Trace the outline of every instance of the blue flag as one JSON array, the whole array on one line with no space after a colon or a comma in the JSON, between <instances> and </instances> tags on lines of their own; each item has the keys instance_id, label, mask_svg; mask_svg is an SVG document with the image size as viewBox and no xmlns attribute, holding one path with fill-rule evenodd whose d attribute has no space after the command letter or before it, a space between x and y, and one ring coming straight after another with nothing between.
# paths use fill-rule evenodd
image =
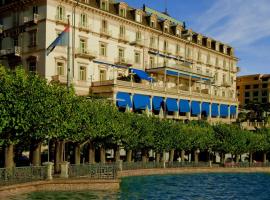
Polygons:
<instances>
[{"instance_id":1,"label":"blue flag","mask_svg":"<svg viewBox=\"0 0 270 200\"><path fill-rule=\"evenodd\" d=\"M68 38L69 30L69 26L67 26L63 32L56 38L46 50L47 57L51 52L52 52L57 45L67 46L68 44Z\"/></svg>"}]
</instances>

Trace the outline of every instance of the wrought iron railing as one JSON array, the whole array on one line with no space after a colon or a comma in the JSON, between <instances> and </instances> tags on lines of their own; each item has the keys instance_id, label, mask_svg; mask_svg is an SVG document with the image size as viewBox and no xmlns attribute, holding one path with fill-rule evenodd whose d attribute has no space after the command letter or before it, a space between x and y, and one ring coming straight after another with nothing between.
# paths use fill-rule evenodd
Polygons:
<instances>
[{"instance_id":1,"label":"wrought iron railing","mask_svg":"<svg viewBox=\"0 0 270 200\"><path fill-rule=\"evenodd\" d=\"M261 162L252 162L254 163L246 162L226 162L228 163L224 163L223 166L229 168L242 168L257 167L270 167L270 162L265 162L267 163Z\"/></svg>"},{"instance_id":2,"label":"wrought iron railing","mask_svg":"<svg viewBox=\"0 0 270 200\"><path fill-rule=\"evenodd\" d=\"M45 166L41 166L37 167L30 166L28 167L24 167L4 168L0 168L0 186L3 185L9 185L13 184L30 182L34 181L45 180L46 178L46 168Z\"/></svg>"},{"instance_id":3,"label":"wrought iron railing","mask_svg":"<svg viewBox=\"0 0 270 200\"><path fill-rule=\"evenodd\" d=\"M79 165L69 165L69 173L68 171L69 177L85 177L93 179L116 179L117 177L117 172L118 168L117 168L116 164L83 164Z\"/></svg>"}]
</instances>

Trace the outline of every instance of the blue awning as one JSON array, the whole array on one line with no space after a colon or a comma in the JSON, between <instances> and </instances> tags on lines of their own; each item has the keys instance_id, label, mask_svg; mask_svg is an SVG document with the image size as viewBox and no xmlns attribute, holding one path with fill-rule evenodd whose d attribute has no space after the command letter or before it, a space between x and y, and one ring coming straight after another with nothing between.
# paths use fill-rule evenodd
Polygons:
<instances>
[{"instance_id":1,"label":"blue awning","mask_svg":"<svg viewBox=\"0 0 270 200\"><path fill-rule=\"evenodd\" d=\"M199 115L201 110L200 107L200 102L196 101L192 101L191 104L191 114L194 115Z\"/></svg>"},{"instance_id":2,"label":"blue awning","mask_svg":"<svg viewBox=\"0 0 270 200\"><path fill-rule=\"evenodd\" d=\"M190 112L190 108L189 101L187 100L181 99L179 103L179 111L182 113L186 113Z\"/></svg>"},{"instance_id":3,"label":"blue awning","mask_svg":"<svg viewBox=\"0 0 270 200\"><path fill-rule=\"evenodd\" d=\"M166 101L166 109L167 111L176 112L178 111L178 106L177 99L167 98Z\"/></svg>"},{"instance_id":4,"label":"blue awning","mask_svg":"<svg viewBox=\"0 0 270 200\"><path fill-rule=\"evenodd\" d=\"M202 114L206 115L204 116L209 116L210 110L210 103L207 102L203 102L202 105Z\"/></svg>"},{"instance_id":5,"label":"blue awning","mask_svg":"<svg viewBox=\"0 0 270 200\"><path fill-rule=\"evenodd\" d=\"M216 103L212 103L211 108L211 115L212 117L216 117L219 116L219 105Z\"/></svg>"},{"instance_id":6,"label":"blue awning","mask_svg":"<svg viewBox=\"0 0 270 200\"><path fill-rule=\"evenodd\" d=\"M237 107L238 106L233 105L231 106L230 107L230 115L236 115Z\"/></svg>"},{"instance_id":7,"label":"blue awning","mask_svg":"<svg viewBox=\"0 0 270 200\"><path fill-rule=\"evenodd\" d=\"M228 111L229 106L224 104L221 104L220 107L220 116L223 117L228 117L229 113L228 114L229 109Z\"/></svg>"},{"instance_id":8,"label":"blue awning","mask_svg":"<svg viewBox=\"0 0 270 200\"><path fill-rule=\"evenodd\" d=\"M133 101L134 109L137 110L144 110L148 107L150 109L151 109L150 106L151 108L150 101L150 97L145 95L135 94L133 96Z\"/></svg>"},{"instance_id":9,"label":"blue awning","mask_svg":"<svg viewBox=\"0 0 270 200\"><path fill-rule=\"evenodd\" d=\"M130 109L132 106L130 95L129 93L122 92L118 92L116 98L116 103L118 107L125 108L128 106Z\"/></svg>"},{"instance_id":10,"label":"blue awning","mask_svg":"<svg viewBox=\"0 0 270 200\"><path fill-rule=\"evenodd\" d=\"M149 74L142 70L131 68L131 72L134 73L141 79L149 81L150 82L155 80L153 78L149 76Z\"/></svg>"},{"instance_id":11,"label":"blue awning","mask_svg":"<svg viewBox=\"0 0 270 200\"><path fill-rule=\"evenodd\" d=\"M174 76L178 76L179 73L174 71L168 70L166 70L166 74L169 75Z\"/></svg>"},{"instance_id":12,"label":"blue awning","mask_svg":"<svg viewBox=\"0 0 270 200\"><path fill-rule=\"evenodd\" d=\"M162 106L163 102L163 97L154 96L152 99L152 104L153 110L158 111L159 111Z\"/></svg>"}]
</instances>

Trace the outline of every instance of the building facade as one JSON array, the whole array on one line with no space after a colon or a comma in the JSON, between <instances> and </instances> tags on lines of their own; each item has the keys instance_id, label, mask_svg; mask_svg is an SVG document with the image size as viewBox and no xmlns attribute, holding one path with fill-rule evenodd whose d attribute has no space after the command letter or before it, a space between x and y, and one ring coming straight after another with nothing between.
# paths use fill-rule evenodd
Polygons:
<instances>
[{"instance_id":1,"label":"building facade","mask_svg":"<svg viewBox=\"0 0 270 200\"><path fill-rule=\"evenodd\" d=\"M153 114L168 118L191 120L204 119L214 122L218 121L229 122L236 120L238 103L236 92L237 59L234 55L234 49L228 45L186 28L184 23L172 18L166 14L158 12L145 6L141 9L130 8L125 2L116 2L109 0L16 0L3 0L0 9L0 59L3 64L12 68L21 64L28 70L40 74L49 80L55 80L63 83L67 82L67 64L70 60L71 71L71 81L79 95L98 95L113 99L116 105L122 110L131 110L135 112L146 111ZM46 56L46 49L63 30L68 23L68 14L71 23L70 56L67 56L67 47L58 45L50 55Z\"/></svg>"},{"instance_id":2,"label":"building facade","mask_svg":"<svg viewBox=\"0 0 270 200\"><path fill-rule=\"evenodd\" d=\"M252 102L266 103L270 103L270 74L256 74L252 75L249 75L237 77L237 92L239 103L241 107Z\"/></svg>"}]
</instances>

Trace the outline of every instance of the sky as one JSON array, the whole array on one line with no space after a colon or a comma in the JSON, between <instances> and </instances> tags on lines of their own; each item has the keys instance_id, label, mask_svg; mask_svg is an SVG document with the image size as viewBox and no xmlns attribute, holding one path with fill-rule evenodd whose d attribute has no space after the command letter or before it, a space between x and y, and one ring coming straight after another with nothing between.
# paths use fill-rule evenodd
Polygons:
<instances>
[{"instance_id":1,"label":"sky","mask_svg":"<svg viewBox=\"0 0 270 200\"><path fill-rule=\"evenodd\" d=\"M263 73L270 73L270 0L124 0L129 6L137 8L142 8L143 4L158 11L164 11L166 6L170 15L178 20L186 22L186 27L194 31L213 38L231 46L234 47L236 56L239 60L238 65L241 69L240 75Z\"/></svg>"}]
</instances>

